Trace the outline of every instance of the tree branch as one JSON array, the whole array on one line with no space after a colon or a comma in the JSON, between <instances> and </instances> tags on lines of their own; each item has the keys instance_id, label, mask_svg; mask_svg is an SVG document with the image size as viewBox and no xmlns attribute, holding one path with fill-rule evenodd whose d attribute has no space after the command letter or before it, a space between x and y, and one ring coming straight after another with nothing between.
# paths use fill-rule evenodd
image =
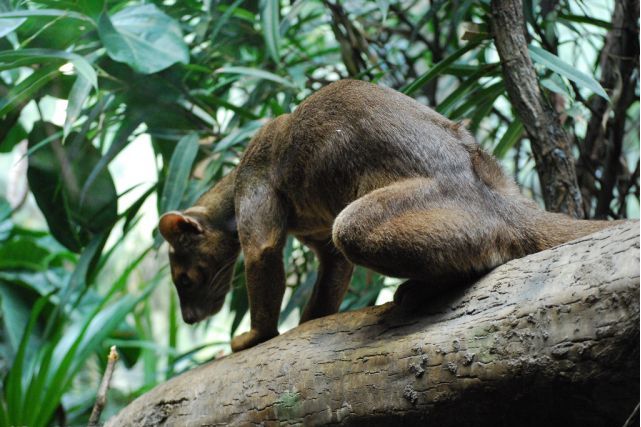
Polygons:
<instances>
[{"instance_id":1,"label":"tree branch","mask_svg":"<svg viewBox=\"0 0 641 427\"><path fill-rule=\"evenodd\" d=\"M314 320L254 348L216 360L175 378L137 399L109 422L109 426L202 425L421 425L458 426L622 425L639 401L639 222L628 222L567 244L502 265L468 288L429 302L420 315L403 314L392 303Z\"/></svg>"},{"instance_id":2,"label":"tree branch","mask_svg":"<svg viewBox=\"0 0 641 427\"><path fill-rule=\"evenodd\" d=\"M530 138L537 171L540 179L544 201L548 210L567 213L576 217L584 217L583 210L570 143L553 109L542 95L536 74L529 56L525 34L521 0L492 0L492 30L502 66L504 79L508 95L526 129Z\"/></svg>"}]
</instances>

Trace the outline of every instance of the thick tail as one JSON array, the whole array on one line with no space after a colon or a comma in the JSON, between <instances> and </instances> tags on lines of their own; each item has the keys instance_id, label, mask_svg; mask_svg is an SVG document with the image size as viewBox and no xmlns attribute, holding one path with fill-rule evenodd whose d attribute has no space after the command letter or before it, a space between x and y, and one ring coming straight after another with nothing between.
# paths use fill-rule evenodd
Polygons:
<instances>
[{"instance_id":1,"label":"thick tail","mask_svg":"<svg viewBox=\"0 0 641 427\"><path fill-rule=\"evenodd\" d=\"M632 220L615 220L611 221L601 220L578 220L563 214L545 212L535 223L534 232L536 240L539 246L539 250L547 249L599 231L603 229L627 222Z\"/></svg>"}]
</instances>

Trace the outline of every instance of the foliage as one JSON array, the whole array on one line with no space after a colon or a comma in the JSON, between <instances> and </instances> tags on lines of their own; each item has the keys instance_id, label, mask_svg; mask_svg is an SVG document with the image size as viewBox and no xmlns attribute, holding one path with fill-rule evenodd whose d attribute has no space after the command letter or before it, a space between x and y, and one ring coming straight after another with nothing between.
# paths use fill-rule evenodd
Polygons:
<instances>
[{"instance_id":1,"label":"foliage","mask_svg":"<svg viewBox=\"0 0 641 427\"><path fill-rule=\"evenodd\" d=\"M189 366L194 355L212 342L179 353L178 336L182 327L177 319L175 294L171 294L167 345L156 343L149 294L156 279L150 276L134 296L125 292L129 275L139 268L144 249L110 285L96 281L121 249L106 244L109 234L127 236L140 218L139 210L147 198L156 194L158 213L187 207L237 163L252 134L269 118L292 111L309 93L338 78L360 78L391 86L421 100L453 120L464 120L482 145L500 157L519 183L537 199L539 191L527 137L506 96L500 65L491 39L489 1L375 1L267 0L203 1L45 0L19 1L0 0L0 153L9 153L21 140L28 139L30 189L52 233L28 231L13 223L6 202L0 203L0 283L4 329L2 333L3 386L0 419L3 424L47 425L56 411L82 417L86 407L59 406L75 375L108 343L117 343L144 372L144 382L134 395ZM598 59L611 18L592 16L601 4L595 1L559 2L525 1L530 50L547 97L563 112L564 125L581 151L593 97L609 97L595 77L600 72ZM626 140L617 169L618 183L609 195L603 196L599 179L607 170L607 164L579 171L591 177L586 203L594 214L597 199L607 197L609 216L638 215L638 80L634 80L635 100L627 109ZM109 164L141 135L149 135L158 165L158 181L126 209L115 187ZM299 312L314 282L315 259L305 247L290 237L285 252L289 291L281 321ZM341 309L352 309L375 303L378 293L390 282L359 268ZM247 305L241 259L228 305L234 314L229 333L233 335L246 315ZM38 107L49 98L67 101L65 122L55 124ZM24 409L41 401L48 409L38 416ZM125 315L136 306L136 318Z\"/></svg>"}]
</instances>

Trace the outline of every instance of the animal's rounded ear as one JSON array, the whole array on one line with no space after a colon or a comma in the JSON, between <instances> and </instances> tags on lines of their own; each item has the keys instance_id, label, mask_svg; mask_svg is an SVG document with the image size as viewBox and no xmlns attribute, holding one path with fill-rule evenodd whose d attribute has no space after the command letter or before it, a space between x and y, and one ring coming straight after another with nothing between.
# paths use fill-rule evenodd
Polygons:
<instances>
[{"instance_id":1,"label":"animal's rounded ear","mask_svg":"<svg viewBox=\"0 0 641 427\"><path fill-rule=\"evenodd\" d=\"M195 218L181 213L177 211L170 211L161 216L158 227L161 234L166 241L173 245L179 241L179 237L189 234L200 234L203 232L203 228L200 222Z\"/></svg>"}]
</instances>

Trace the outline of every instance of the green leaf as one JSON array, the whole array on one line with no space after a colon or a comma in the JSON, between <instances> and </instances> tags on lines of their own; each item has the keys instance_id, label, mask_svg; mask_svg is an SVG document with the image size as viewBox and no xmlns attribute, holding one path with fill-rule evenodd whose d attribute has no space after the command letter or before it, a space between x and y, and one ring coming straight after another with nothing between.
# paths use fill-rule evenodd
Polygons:
<instances>
[{"instance_id":1,"label":"green leaf","mask_svg":"<svg viewBox=\"0 0 641 427\"><path fill-rule=\"evenodd\" d=\"M247 293L247 289L245 285L244 263L238 262L236 265L231 295L230 306L230 312L234 312L234 316L230 330L230 337L232 337L240 324L243 318L249 309L249 302Z\"/></svg>"},{"instance_id":2,"label":"green leaf","mask_svg":"<svg viewBox=\"0 0 641 427\"><path fill-rule=\"evenodd\" d=\"M546 88L553 92L561 94L565 94L571 96L570 92L562 78L557 74L552 74L550 78L546 78L541 80L541 85Z\"/></svg>"},{"instance_id":3,"label":"green leaf","mask_svg":"<svg viewBox=\"0 0 641 427\"><path fill-rule=\"evenodd\" d=\"M410 95L447 69L455 61L469 51L479 46L480 42L471 42L466 45L442 60L414 81L400 90L406 95Z\"/></svg>"},{"instance_id":4,"label":"green leaf","mask_svg":"<svg viewBox=\"0 0 641 427\"><path fill-rule=\"evenodd\" d=\"M504 157L507 152L521 137L523 133L524 127L521 121L515 118L510 125L495 148L494 147L493 154L499 159Z\"/></svg>"},{"instance_id":5,"label":"green leaf","mask_svg":"<svg viewBox=\"0 0 641 427\"><path fill-rule=\"evenodd\" d=\"M236 0L235 2L228 6L225 11L220 17L216 19L216 21L213 25L211 32L210 39L215 42L218 42L217 38L218 34L223 27L227 22L234 12L235 10L244 0Z\"/></svg>"},{"instance_id":6,"label":"green leaf","mask_svg":"<svg viewBox=\"0 0 641 427\"><path fill-rule=\"evenodd\" d=\"M259 79L267 80L272 81L291 88L297 88L297 86L292 82L284 78L270 72L254 68L237 66L221 67L215 71L218 74L235 74L242 75Z\"/></svg>"},{"instance_id":7,"label":"green leaf","mask_svg":"<svg viewBox=\"0 0 641 427\"><path fill-rule=\"evenodd\" d=\"M29 158L28 179L31 189L52 233L57 240L69 249L77 252L88 242L92 234L97 234L111 227L117 217L117 195L113 181L108 170L101 170L91 184L83 200L81 196L82 184L87 182L90 175L101 160L100 152L92 145L81 138L71 139L63 146L58 139L34 152ZM42 122L36 122L29 136L30 148L59 130L56 126Z\"/></svg>"},{"instance_id":8,"label":"green leaf","mask_svg":"<svg viewBox=\"0 0 641 427\"><path fill-rule=\"evenodd\" d=\"M6 336L6 343L10 346L13 357L17 353L23 333L28 323L32 307L34 303L38 298L38 294L30 291L25 287L20 286L15 283L7 283L0 279L0 307L2 311L2 322Z\"/></svg>"},{"instance_id":9,"label":"green leaf","mask_svg":"<svg viewBox=\"0 0 641 427\"><path fill-rule=\"evenodd\" d=\"M448 115L448 114L458 101L466 96L469 90L476 85L479 85L479 79L484 76L494 74L494 71L498 69L498 64L491 64L491 65L479 67L478 71L473 74L456 88L452 93L437 106L436 111L444 115Z\"/></svg>"},{"instance_id":10,"label":"green leaf","mask_svg":"<svg viewBox=\"0 0 641 427\"><path fill-rule=\"evenodd\" d=\"M449 114L450 119L454 120L458 120L465 117L471 112L483 107L484 106L489 103L493 103L505 90L503 81L499 81L484 87L480 88L471 93L468 100L459 106Z\"/></svg>"},{"instance_id":11,"label":"green leaf","mask_svg":"<svg viewBox=\"0 0 641 427\"><path fill-rule=\"evenodd\" d=\"M297 307L300 311L302 315L303 308L309 299L313 291L313 288L316 282L317 273L313 271L309 271L305 280L305 281L298 286L289 299L279 318L279 324L282 324Z\"/></svg>"},{"instance_id":12,"label":"green leaf","mask_svg":"<svg viewBox=\"0 0 641 427\"><path fill-rule=\"evenodd\" d=\"M532 60L573 81L579 85L587 88L609 101L609 98L607 94L600 84L592 77L580 71L575 67L568 64L555 55L537 46L531 45L528 47Z\"/></svg>"},{"instance_id":13,"label":"green leaf","mask_svg":"<svg viewBox=\"0 0 641 427\"><path fill-rule=\"evenodd\" d=\"M214 152L220 152L225 150L250 138L260 127L264 125L263 121L256 120L256 121L249 122L241 128L234 131L219 141L214 148Z\"/></svg>"},{"instance_id":14,"label":"green leaf","mask_svg":"<svg viewBox=\"0 0 641 427\"><path fill-rule=\"evenodd\" d=\"M55 59L68 61L73 64L79 75L87 79L92 86L97 87L97 76L95 71L89 62L81 56L76 54L58 50L34 48L32 49L22 49L14 51L8 51L0 52L0 70L10 69L35 63L41 63L47 60Z\"/></svg>"},{"instance_id":15,"label":"green leaf","mask_svg":"<svg viewBox=\"0 0 641 427\"><path fill-rule=\"evenodd\" d=\"M0 38L1 38L11 33L21 26L26 20L26 18L5 18L0 20Z\"/></svg>"},{"instance_id":16,"label":"green leaf","mask_svg":"<svg viewBox=\"0 0 641 427\"><path fill-rule=\"evenodd\" d=\"M584 24L588 24L603 28L607 30L611 29L612 25L610 22L606 21L596 18L587 16L570 14L566 14L560 13L558 19L563 20Z\"/></svg>"},{"instance_id":17,"label":"green leaf","mask_svg":"<svg viewBox=\"0 0 641 427\"><path fill-rule=\"evenodd\" d=\"M7 124L8 129L5 129L6 133L3 134L1 130L0 133L0 153L8 153L12 151L15 146L22 141L26 139L27 133L22 125L16 120L13 125ZM0 127L6 123L0 122Z\"/></svg>"},{"instance_id":18,"label":"green leaf","mask_svg":"<svg viewBox=\"0 0 641 427\"><path fill-rule=\"evenodd\" d=\"M177 145L170 160L168 171L159 206L161 213L178 209L183 196L187 187L188 181L192 166L198 151L199 143L197 134L191 133L180 140Z\"/></svg>"},{"instance_id":19,"label":"green leaf","mask_svg":"<svg viewBox=\"0 0 641 427\"><path fill-rule=\"evenodd\" d=\"M124 319L126 315L132 312L137 304L155 287L149 284L144 292L136 296L127 294L106 308L101 305L91 312L77 324L73 325L72 330L67 332L56 348L52 365L54 369L48 378L51 387L46 388L46 392L43 398L44 405L38 413L38 424L44 425L49 421L71 381L82 365L89 357ZM109 300L111 296L107 296L104 300Z\"/></svg>"},{"instance_id":20,"label":"green leaf","mask_svg":"<svg viewBox=\"0 0 641 427\"><path fill-rule=\"evenodd\" d=\"M89 23L94 23L91 19L85 15L80 13L67 10L55 9L33 9L31 10L16 10L9 12L0 13L0 20L16 18L43 17L54 17L71 18L86 21Z\"/></svg>"},{"instance_id":21,"label":"green leaf","mask_svg":"<svg viewBox=\"0 0 641 427\"><path fill-rule=\"evenodd\" d=\"M189 62L189 52L178 23L172 18L162 12L152 4L130 6L117 13L111 18L104 12L100 15L98 26L98 32L108 54L113 60L126 63L135 70L143 74L151 74L162 70L178 62L185 64Z\"/></svg>"},{"instance_id":22,"label":"green leaf","mask_svg":"<svg viewBox=\"0 0 641 427\"><path fill-rule=\"evenodd\" d=\"M279 22L279 0L260 0L260 13L263 35L266 45L268 51L275 64L280 64L280 45Z\"/></svg>"},{"instance_id":23,"label":"green leaf","mask_svg":"<svg viewBox=\"0 0 641 427\"><path fill-rule=\"evenodd\" d=\"M63 138L65 141L72 126L79 117L83 105L90 95L91 89L91 82L83 76L78 76L69 94L68 102L65 120L63 128Z\"/></svg>"},{"instance_id":24,"label":"green leaf","mask_svg":"<svg viewBox=\"0 0 641 427\"><path fill-rule=\"evenodd\" d=\"M1 222L11 217L12 209L8 202L4 197L0 196L0 222Z\"/></svg>"},{"instance_id":25,"label":"green leaf","mask_svg":"<svg viewBox=\"0 0 641 427\"><path fill-rule=\"evenodd\" d=\"M101 174L105 173L107 164L127 145L130 136L143 121L144 112L135 109L131 114L126 114L111 143L107 151L96 163L84 182L80 198L81 203L83 202L94 182Z\"/></svg>"},{"instance_id":26,"label":"green leaf","mask_svg":"<svg viewBox=\"0 0 641 427\"><path fill-rule=\"evenodd\" d=\"M11 241L3 243L0 247L0 269L24 269L40 271L45 270L48 264L49 251L39 245L31 239L12 239Z\"/></svg>"},{"instance_id":27,"label":"green leaf","mask_svg":"<svg viewBox=\"0 0 641 427\"><path fill-rule=\"evenodd\" d=\"M9 112L27 102L29 97L37 92L41 88L60 73L57 66L45 66L35 71L17 85L11 88L7 96L0 98L0 118Z\"/></svg>"},{"instance_id":28,"label":"green leaf","mask_svg":"<svg viewBox=\"0 0 641 427\"><path fill-rule=\"evenodd\" d=\"M17 353L7 377L6 386L7 402L11 412L9 414L13 419L11 424L22 425L22 410L23 406L20 401L23 397L23 377L24 373L23 368L27 361L27 348L34 328L41 312L48 300L48 295L38 299L31 312L28 323L24 330Z\"/></svg>"}]
</instances>

